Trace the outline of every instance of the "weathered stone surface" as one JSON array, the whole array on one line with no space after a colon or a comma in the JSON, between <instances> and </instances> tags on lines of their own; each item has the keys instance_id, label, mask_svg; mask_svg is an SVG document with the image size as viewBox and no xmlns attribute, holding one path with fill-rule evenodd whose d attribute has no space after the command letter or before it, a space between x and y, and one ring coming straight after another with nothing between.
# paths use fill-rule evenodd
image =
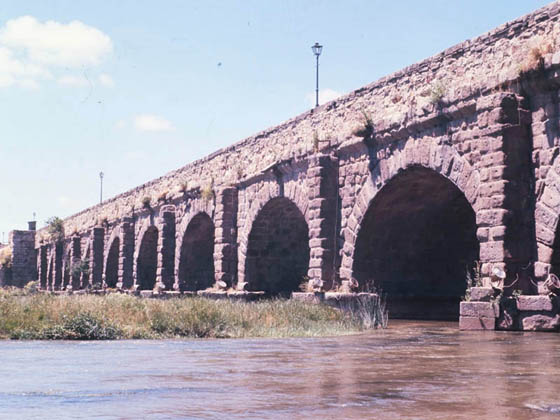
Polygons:
<instances>
[{"instance_id":1,"label":"weathered stone surface","mask_svg":"<svg viewBox=\"0 0 560 420\"><path fill-rule=\"evenodd\" d=\"M324 299L324 293L306 292L293 292L292 295L292 299L303 302L308 303L321 303Z\"/></svg>"},{"instance_id":2,"label":"weathered stone surface","mask_svg":"<svg viewBox=\"0 0 560 420\"><path fill-rule=\"evenodd\" d=\"M495 330L496 318L494 317L483 317L465 316L461 315L459 319L459 329L467 331L486 330Z\"/></svg>"},{"instance_id":3,"label":"weathered stone surface","mask_svg":"<svg viewBox=\"0 0 560 420\"><path fill-rule=\"evenodd\" d=\"M499 310L498 305L493 302L460 302L460 315L468 317L476 317L495 318L499 316Z\"/></svg>"},{"instance_id":4,"label":"weathered stone surface","mask_svg":"<svg viewBox=\"0 0 560 420\"><path fill-rule=\"evenodd\" d=\"M520 315L520 322L521 326L524 331L558 331L560 328L560 314L551 312L536 313L530 312L522 312Z\"/></svg>"},{"instance_id":5,"label":"weathered stone surface","mask_svg":"<svg viewBox=\"0 0 560 420\"><path fill-rule=\"evenodd\" d=\"M481 301L488 302L492 299L494 292L494 290L490 287L472 287L470 290L470 297L471 301Z\"/></svg>"},{"instance_id":6,"label":"weathered stone surface","mask_svg":"<svg viewBox=\"0 0 560 420\"><path fill-rule=\"evenodd\" d=\"M517 309L520 311L552 311L554 308L554 302L548 296L542 295L522 295L517 298Z\"/></svg>"}]
</instances>

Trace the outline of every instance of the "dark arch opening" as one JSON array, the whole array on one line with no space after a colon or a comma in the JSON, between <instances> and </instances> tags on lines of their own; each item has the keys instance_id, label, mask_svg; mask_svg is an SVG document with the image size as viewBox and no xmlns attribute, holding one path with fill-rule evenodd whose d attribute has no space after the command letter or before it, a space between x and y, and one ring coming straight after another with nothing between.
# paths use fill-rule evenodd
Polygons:
<instances>
[{"instance_id":1,"label":"dark arch opening","mask_svg":"<svg viewBox=\"0 0 560 420\"><path fill-rule=\"evenodd\" d=\"M91 252L91 248L92 247L88 246L85 256L85 257L80 263L82 268L80 271L81 283L81 287L86 290L89 286L90 272L91 268L90 266Z\"/></svg>"},{"instance_id":2,"label":"dark arch opening","mask_svg":"<svg viewBox=\"0 0 560 420\"><path fill-rule=\"evenodd\" d=\"M248 240L248 246L245 265L245 279L250 290L261 290L272 296L277 295L288 297L292 292L297 290L306 277L308 269L310 252L308 227L304 217L296 205L286 198L274 198L267 203L259 213L253 224Z\"/></svg>"},{"instance_id":3,"label":"dark arch opening","mask_svg":"<svg viewBox=\"0 0 560 420\"><path fill-rule=\"evenodd\" d=\"M146 231L143 236L140 247L137 262L137 282L139 290L151 290L155 287L157 270L157 255L158 229L154 226L150 226Z\"/></svg>"},{"instance_id":4,"label":"dark arch opening","mask_svg":"<svg viewBox=\"0 0 560 420\"><path fill-rule=\"evenodd\" d=\"M180 289L192 291L197 290L203 290L210 287L214 284L214 226L210 217L205 213L198 213L190 222L185 232L181 246L180 257L178 272Z\"/></svg>"},{"instance_id":5,"label":"dark arch opening","mask_svg":"<svg viewBox=\"0 0 560 420\"><path fill-rule=\"evenodd\" d=\"M550 272L560 277L560 224L559 222L556 229L554 241L552 247L552 253L550 262L551 266L550 268Z\"/></svg>"},{"instance_id":6,"label":"dark arch opening","mask_svg":"<svg viewBox=\"0 0 560 420\"><path fill-rule=\"evenodd\" d=\"M71 279L71 251L69 248L65 255L63 265L63 290L67 290L65 289L69 286Z\"/></svg>"},{"instance_id":7,"label":"dark arch opening","mask_svg":"<svg viewBox=\"0 0 560 420\"><path fill-rule=\"evenodd\" d=\"M399 173L381 189L371 203L364 217L355 246L353 273L362 291L377 287L387 294L389 315L394 318L458 320L460 299L465 293L467 276L472 274L473 267L479 255L479 245L476 234L476 219L474 211L462 192L449 180L432 170L421 167L413 167Z\"/></svg>"},{"instance_id":8,"label":"dark arch opening","mask_svg":"<svg viewBox=\"0 0 560 420\"><path fill-rule=\"evenodd\" d=\"M109 249L107 257L105 272L105 282L108 288L116 288L118 281L118 273L120 244L120 240L117 236L113 241Z\"/></svg>"}]
</instances>

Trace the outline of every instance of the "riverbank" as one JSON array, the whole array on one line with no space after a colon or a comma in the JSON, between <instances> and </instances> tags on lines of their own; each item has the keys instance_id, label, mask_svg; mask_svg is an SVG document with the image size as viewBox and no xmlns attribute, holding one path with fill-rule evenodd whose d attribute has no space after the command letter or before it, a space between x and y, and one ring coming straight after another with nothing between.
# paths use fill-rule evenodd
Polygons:
<instances>
[{"instance_id":1,"label":"riverbank","mask_svg":"<svg viewBox=\"0 0 560 420\"><path fill-rule=\"evenodd\" d=\"M373 318L363 311L346 313L327 306L291 300L265 300L257 302L247 302L209 299L200 297L159 299L146 299L118 293L103 296L89 295L62 296L43 293L32 293L20 290L0 290L0 339L71 339L92 340L115 339L204 338L281 337L308 337L345 335L359 332L374 326Z\"/></svg>"}]
</instances>

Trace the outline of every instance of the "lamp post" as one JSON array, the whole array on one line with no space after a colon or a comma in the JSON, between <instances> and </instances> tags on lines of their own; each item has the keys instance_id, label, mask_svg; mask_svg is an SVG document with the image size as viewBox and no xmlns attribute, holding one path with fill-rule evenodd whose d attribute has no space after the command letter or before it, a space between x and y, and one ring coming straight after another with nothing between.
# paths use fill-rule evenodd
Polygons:
<instances>
[{"instance_id":1,"label":"lamp post","mask_svg":"<svg viewBox=\"0 0 560 420\"><path fill-rule=\"evenodd\" d=\"M315 107L318 107L319 103L319 57L322 51L323 46L317 42L311 47L313 52L316 57L316 103Z\"/></svg>"},{"instance_id":2,"label":"lamp post","mask_svg":"<svg viewBox=\"0 0 560 420\"><path fill-rule=\"evenodd\" d=\"M103 191L103 181L104 173L102 172L99 173L100 181L100 203L102 203Z\"/></svg>"}]
</instances>

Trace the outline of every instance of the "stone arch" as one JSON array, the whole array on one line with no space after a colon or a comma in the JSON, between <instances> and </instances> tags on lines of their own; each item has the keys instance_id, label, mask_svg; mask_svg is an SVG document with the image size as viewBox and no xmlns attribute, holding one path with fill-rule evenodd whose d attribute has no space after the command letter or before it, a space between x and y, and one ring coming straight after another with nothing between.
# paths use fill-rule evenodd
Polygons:
<instances>
[{"instance_id":1,"label":"stone arch","mask_svg":"<svg viewBox=\"0 0 560 420\"><path fill-rule=\"evenodd\" d=\"M402 310L405 317L458 318L458 299L465 291L467 270L471 269L479 254L476 217L478 189L480 176L452 147L426 143L409 145L381 161L372 172L356 198L354 206L342 232L344 240L340 273L342 279L358 281L360 289L372 287L373 278L366 280L366 276L379 277L376 285L395 295L400 293L403 301L407 298L414 298L419 302L418 295L424 295L426 299L438 296L448 301L447 305L436 305L443 313L424 314L424 309L433 305L427 305L414 308L415 305L394 303L392 312L395 316ZM422 229L426 232L424 241L414 243L422 249L407 252L406 256L419 255L430 256L436 278L448 270L459 282L452 287L437 290L442 283L435 280L429 281L419 289L410 289L411 285L402 284L401 288L408 288L410 292L403 292L398 286L386 285L390 273L403 275L405 257L395 260L395 256L387 257L392 252L398 256L400 246L402 254L414 241L404 241L403 237L407 232L403 226L408 226L414 236ZM444 263L443 250L450 252L454 259L453 264ZM425 274L412 276L410 280L426 279L427 271L419 271ZM447 229L461 239L442 237ZM469 255L464 258L459 255L461 247L467 247ZM373 259L372 253L381 253L376 262L366 262ZM419 270L412 263L408 271ZM393 206L401 206L397 214ZM428 293L431 285L437 289ZM439 247L441 252L430 248ZM395 230L401 229L399 236ZM446 241L454 245L445 245ZM407 311L407 307L416 312Z\"/></svg>"},{"instance_id":2,"label":"stone arch","mask_svg":"<svg viewBox=\"0 0 560 420\"><path fill-rule=\"evenodd\" d=\"M104 251L103 269L104 283L107 287L113 288L117 287L117 283L119 282L119 264L121 253L121 244L123 243L122 234L122 229L117 225L112 231L107 242L107 247Z\"/></svg>"},{"instance_id":3,"label":"stone arch","mask_svg":"<svg viewBox=\"0 0 560 420\"><path fill-rule=\"evenodd\" d=\"M105 283L107 287L112 288L116 288L119 281L119 270L120 248L120 238L117 234L111 241L108 249L105 264Z\"/></svg>"},{"instance_id":4,"label":"stone arch","mask_svg":"<svg viewBox=\"0 0 560 420\"><path fill-rule=\"evenodd\" d=\"M281 186L274 174L269 174L266 178L257 183L247 187L240 195L240 207L245 206L246 210L240 214L242 218L238 226L238 279L239 283L245 283L245 263L248 246L249 236L255 221L257 217L265 206L272 200L276 198L285 198L292 202L303 216L307 224L309 224L309 218L308 207L309 203L308 194L305 186L305 180L297 179L284 180Z\"/></svg>"},{"instance_id":5,"label":"stone arch","mask_svg":"<svg viewBox=\"0 0 560 420\"><path fill-rule=\"evenodd\" d=\"M85 251L82 257L81 264L82 266L85 261L85 266L83 266L80 275L80 280L81 288L84 289L88 288L90 286L91 268L92 270L91 263L91 241L92 240L88 239L85 246Z\"/></svg>"},{"instance_id":6,"label":"stone arch","mask_svg":"<svg viewBox=\"0 0 560 420\"><path fill-rule=\"evenodd\" d=\"M158 260L158 249L159 231L157 227L152 225L144 229L142 234L136 260L136 282L138 290L151 290L155 287L156 283Z\"/></svg>"},{"instance_id":7,"label":"stone arch","mask_svg":"<svg viewBox=\"0 0 560 420\"><path fill-rule=\"evenodd\" d=\"M214 282L214 243L215 233L214 224L210 216L205 212L200 212L191 218L182 236L178 254L179 260L177 272L179 286L180 290L202 290L212 286Z\"/></svg>"},{"instance_id":8,"label":"stone arch","mask_svg":"<svg viewBox=\"0 0 560 420\"><path fill-rule=\"evenodd\" d=\"M292 201L284 197L276 197L267 202L258 214L253 223L248 237L244 276L248 289L265 291L269 295L278 295L289 296L292 291L298 290L299 285L303 282L308 270L310 253L308 224L298 206Z\"/></svg>"},{"instance_id":9,"label":"stone arch","mask_svg":"<svg viewBox=\"0 0 560 420\"><path fill-rule=\"evenodd\" d=\"M538 197L535 209L535 224L537 248L537 261L535 265L535 277L539 280L545 280L549 272L560 275L560 224L558 223L560 216L560 157L557 157L552 166L548 171L544 183L544 188L541 195Z\"/></svg>"}]
</instances>

